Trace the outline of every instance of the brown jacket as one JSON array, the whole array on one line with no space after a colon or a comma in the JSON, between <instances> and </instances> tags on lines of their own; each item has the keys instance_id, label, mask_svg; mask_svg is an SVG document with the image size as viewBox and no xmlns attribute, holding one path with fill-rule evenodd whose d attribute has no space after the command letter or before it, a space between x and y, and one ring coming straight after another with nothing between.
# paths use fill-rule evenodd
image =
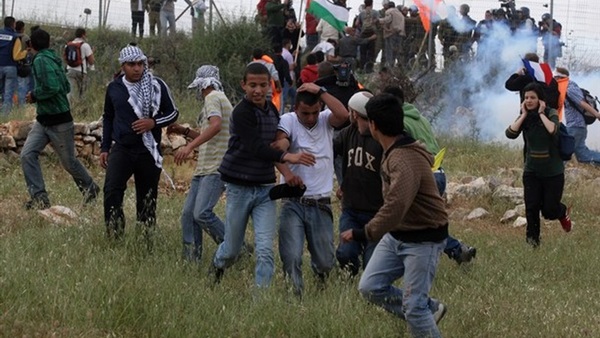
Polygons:
<instances>
[{"instance_id":1,"label":"brown jacket","mask_svg":"<svg viewBox=\"0 0 600 338\"><path fill-rule=\"evenodd\" d=\"M448 233L447 225L448 219L444 201L440 195L431 169L434 159L422 144L409 137L403 136L389 149L385 153L381 164L382 187L384 203L372 220L365 227L366 236L370 240L378 240L389 232L397 239L407 242L424 242L429 241L438 242L446 238Z\"/></svg>"},{"instance_id":2,"label":"brown jacket","mask_svg":"<svg viewBox=\"0 0 600 338\"><path fill-rule=\"evenodd\" d=\"M384 38L390 37L394 34L398 34L405 37L405 20L404 16L395 6L386 10L384 18L378 20L383 26L383 34Z\"/></svg>"}]
</instances>

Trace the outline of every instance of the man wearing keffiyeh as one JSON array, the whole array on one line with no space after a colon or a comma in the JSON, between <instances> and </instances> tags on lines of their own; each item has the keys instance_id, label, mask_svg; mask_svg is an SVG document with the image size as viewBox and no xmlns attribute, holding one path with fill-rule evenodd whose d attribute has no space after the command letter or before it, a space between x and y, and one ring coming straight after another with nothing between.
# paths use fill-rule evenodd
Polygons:
<instances>
[{"instance_id":1,"label":"man wearing keffiyeh","mask_svg":"<svg viewBox=\"0 0 600 338\"><path fill-rule=\"evenodd\" d=\"M202 255L203 229L219 245L224 239L224 222L212 211L226 188L217 170L226 151L229 137L229 122L233 106L223 92L223 87L220 81L219 70L215 65L203 65L196 71L195 78L188 88L196 90L198 98L204 101L197 122L200 131L194 130L175 123L168 127L168 132L182 135L191 140L186 146L179 149L174 156L175 163L181 165L198 147L198 157L197 164L184 205L181 218L183 249L182 255L185 260L199 262Z\"/></svg>"},{"instance_id":2,"label":"man wearing keffiyeh","mask_svg":"<svg viewBox=\"0 0 600 338\"><path fill-rule=\"evenodd\" d=\"M153 76L148 70L147 58L138 46L127 46L120 51L119 60L123 73L109 84L106 92L103 119L103 135L101 147L100 164L106 171L104 190L104 213L108 236L118 238L124 233L125 219L122 206L127 182L132 175L135 177L137 221L146 225L148 230L155 225L155 215L158 184L162 167L162 158L160 150L161 128L166 127L177 120L179 113L175 105L169 88L163 80Z\"/></svg>"}]
</instances>

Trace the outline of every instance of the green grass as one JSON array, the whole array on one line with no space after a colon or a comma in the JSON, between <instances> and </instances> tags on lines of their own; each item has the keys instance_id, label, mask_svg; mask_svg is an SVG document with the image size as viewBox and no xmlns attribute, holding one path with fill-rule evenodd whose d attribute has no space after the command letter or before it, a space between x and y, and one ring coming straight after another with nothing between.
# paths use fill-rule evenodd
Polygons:
<instances>
[{"instance_id":1,"label":"green grass","mask_svg":"<svg viewBox=\"0 0 600 338\"><path fill-rule=\"evenodd\" d=\"M41 158L52 203L69 206L81 216L73 225L51 225L36 213L23 210L22 203L28 199L18 161L4 158L0 163L0 197L3 206L0 217L0 337L26 336L95 337L117 336L214 337L379 337L405 336L405 323L364 301L358 294L356 280L350 281L339 271L334 271L325 290L319 290L309 268L309 256L305 255L306 294L302 302L293 297L283 279L278 255L276 277L270 290L261 292L253 287L254 262L252 258L244 257L226 273L222 284L214 286L208 276L208 262L216 247L206 236L203 258L200 267L181 262L179 217L185 193L162 188L159 196L158 221L154 251L148 253L133 222L134 206L133 186L127 190L125 205L128 222L125 239L116 243L105 240L101 200L84 207L76 187L52 156ZM524 228L514 229L498 222L504 209L492 207L490 199L463 200L449 209L482 206L492 211L492 215L482 220L468 222L457 219L451 221L451 234L478 248L478 256L471 265L458 266L444 255L441 259L432 294L447 304L450 310L440 325L444 337L594 337L600 335L600 316L596 310L600 292L596 285L600 251L596 241L600 214L589 197L594 190L589 181L577 181L566 187L566 200L576 205L573 216L575 224L572 234L563 233L557 221L545 222L542 231L542 246L535 251L524 243ZM445 166L449 173L458 172L468 175L494 174L499 167L511 167L519 162L520 150L503 150L497 146L447 140L452 150ZM179 183L186 181L191 167L177 167L167 164L167 169ZM103 182L103 172L93 166L92 172L97 181ZM477 153L480 166L469 164ZM223 203L219 203L218 213L223 215Z\"/></svg>"},{"instance_id":2,"label":"green grass","mask_svg":"<svg viewBox=\"0 0 600 338\"><path fill-rule=\"evenodd\" d=\"M215 287L207 275L210 258L217 247L206 235L201 266L186 264L180 259L181 235L179 218L186 192L171 190L161 183L157 214L158 224L153 252L149 254L134 223L135 203L132 184L127 190L124 206L127 217L126 237L115 244L104 237L102 200L85 207L75 185L53 156L42 156L43 170L52 204L71 207L80 217L71 225L51 225L35 212L25 211L22 204L28 199L19 159L0 153L0 337L391 337L406 336L405 323L366 302L358 294L356 282L335 269L325 290L319 290L310 270L308 253L304 258L305 295L302 301L294 298L282 276L280 260L276 255L277 273L271 289L261 292L253 287L254 263L252 257L244 257L227 271L221 284ZM596 241L600 220L596 199L599 183L590 179L568 180L563 200L573 207L574 230L569 234L563 233L557 221L544 223L542 231L542 246L535 251L524 243L524 229L500 224L499 219L510 205L487 196L455 199L449 207L449 212L483 207L492 213L484 219L466 222L458 218L451 218L451 234L478 248L478 255L472 264L459 266L443 255L431 295L448 304L449 310L440 327L444 337L599 337L600 331L598 272L600 268L600 249ZM194 124L200 106L193 93L185 89L197 67L207 63L218 64L229 97L234 103L239 99L238 84L252 48L266 45L254 24L240 22L217 27L214 34L192 39L183 36L164 42L158 39L144 39L140 44L147 54L162 59L156 71L171 87L181 114L179 122ZM450 181L458 181L464 177L496 175L501 171L520 186L521 145L483 144L473 140L442 137L439 144L448 148L444 163ZM117 52L131 40L126 32L89 30L90 43L96 47L97 71L89 75L92 86L85 100L71 108L77 122L97 120L102 114L105 86L117 69ZM167 159L165 169L179 185L186 186L193 170L193 163L177 168ZM32 119L35 113L30 109L14 109L9 119ZM105 172L92 163L87 163L96 181L103 185ZM50 28L52 36L62 36L63 28ZM600 170L582 166L597 178ZM57 39L53 45L58 51L65 40ZM216 211L222 216L224 204L222 200ZM339 216L339 204L335 204L335 214Z\"/></svg>"}]
</instances>

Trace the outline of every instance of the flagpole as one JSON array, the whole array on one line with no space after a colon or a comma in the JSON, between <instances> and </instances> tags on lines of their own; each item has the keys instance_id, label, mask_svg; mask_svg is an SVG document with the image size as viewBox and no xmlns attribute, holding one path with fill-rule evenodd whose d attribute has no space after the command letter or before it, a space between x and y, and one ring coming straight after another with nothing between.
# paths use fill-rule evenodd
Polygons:
<instances>
[{"instance_id":1,"label":"flagpole","mask_svg":"<svg viewBox=\"0 0 600 338\"><path fill-rule=\"evenodd\" d=\"M294 63L297 64L298 54L299 56L300 44L300 40L302 32L302 24L303 26L305 20L299 20L299 30L298 35L297 44L294 57ZM300 6L298 18L302 18L303 0L300 0Z\"/></svg>"}]
</instances>

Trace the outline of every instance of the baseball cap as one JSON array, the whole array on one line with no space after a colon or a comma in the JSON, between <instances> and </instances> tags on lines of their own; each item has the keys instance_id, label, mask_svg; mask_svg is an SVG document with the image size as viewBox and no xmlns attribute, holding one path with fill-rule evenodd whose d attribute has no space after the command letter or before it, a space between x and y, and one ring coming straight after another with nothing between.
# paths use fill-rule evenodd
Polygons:
<instances>
[{"instance_id":1,"label":"baseball cap","mask_svg":"<svg viewBox=\"0 0 600 338\"><path fill-rule=\"evenodd\" d=\"M352 96L348 102L348 107L353 110L357 112L362 118L367 118L367 113L365 107L367 103L373 96L370 92L364 91L359 91Z\"/></svg>"}]
</instances>

